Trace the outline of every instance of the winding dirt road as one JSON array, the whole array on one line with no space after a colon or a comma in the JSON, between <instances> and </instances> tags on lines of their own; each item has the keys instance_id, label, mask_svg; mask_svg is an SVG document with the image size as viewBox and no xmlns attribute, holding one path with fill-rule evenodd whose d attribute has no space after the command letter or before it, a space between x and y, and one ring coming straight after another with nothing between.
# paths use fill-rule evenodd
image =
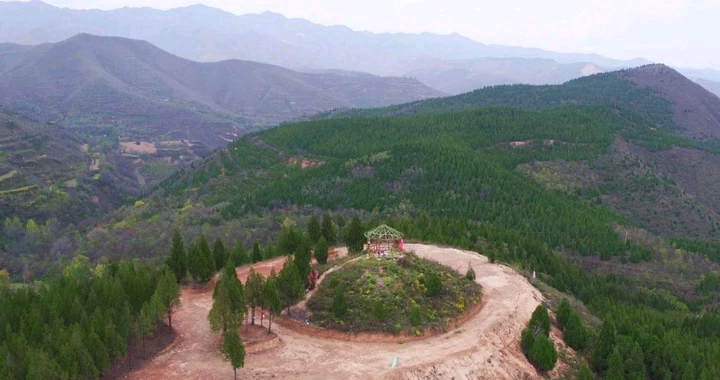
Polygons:
<instances>
[{"instance_id":1,"label":"winding dirt road","mask_svg":"<svg viewBox=\"0 0 720 380\"><path fill-rule=\"evenodd\" d=\"M340 379L344 380L376 378L405 379L523 379L539 378L534 369L524 358L519 348L520 332L541 300L541 294L521 276L506 266L489 263L487 258L472 252L429 245L407 244L407 249L415 251L419 256L436 261L464 273L469 264L475 269L478 283L482 286L485 305L482 310L457 329L428 339L401 343L363 343L326 339L300 333L275 324L272 329L280 337L281 346L266 352L246 356L244 368L238 370L238 377L245 379ZM233 372L229 363L223 360L218 352L220 336L210 333L207 318L211 305L212 289L183 288L181 298L182 304L174 314L173 323L178 335L174 342L144 367L128 375L128 379L232 379ZM266 275L273 266L278 272L284 259L280 258L272 261L255 264L254 269ZM237 269L242 281L247 276L248 266Z\"/></svg>"}]
</instances>

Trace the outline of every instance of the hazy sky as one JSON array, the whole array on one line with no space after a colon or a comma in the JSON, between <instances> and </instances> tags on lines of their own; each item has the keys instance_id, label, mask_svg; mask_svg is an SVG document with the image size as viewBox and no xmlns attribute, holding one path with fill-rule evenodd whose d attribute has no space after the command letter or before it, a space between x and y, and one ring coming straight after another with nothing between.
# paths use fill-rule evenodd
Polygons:
<instances>
[{"instance_id":1,"label":"hazy sky","mask_svg":"<svg viewBox=\"0 0 720 380\"><path fill-rule=\"evenodd\" d=\"M355 30L366 30L374 32L429 32L445 34L456 32L483 43L534 47L563 52L594 52L614 58L626 59L639 57L683 67L708 67L720 69L720 44L715 27L720 21L720 0L714 0L544 0L501 0L483 1L461 0L317 0L295 1L271 0L72 0L45 0L52 5L64 7L110 9L126 6L166 9L200 3L238 14L272 11L294 18L304 18L323 25L346 25Z\"/></svg>"}]
</instances>

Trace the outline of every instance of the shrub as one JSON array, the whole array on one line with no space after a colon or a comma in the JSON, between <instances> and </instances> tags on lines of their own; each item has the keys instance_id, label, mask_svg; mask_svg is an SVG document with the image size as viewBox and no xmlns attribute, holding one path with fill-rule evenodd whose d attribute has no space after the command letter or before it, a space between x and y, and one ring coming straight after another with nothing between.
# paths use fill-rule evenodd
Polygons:
<instances>
[{"instance_id":1,"label":"shrub","mask_svg":"<svg viewBox=\"0 0 720 380\"><path fill-rule=\"evenodd\" d=\"M470 281L474 281L476 279L476 275L474 269L468 263L468 268L466 274L465 273L465 278Z\"/></svg>"},{"instance_id":2,"label":"shrub","mask_svg":"<svg viewBox=\"0 0 720 380\"><path fill-rule=\"evenodd\" d=\"M526 356L529 356L530 349L531 349L535 340L535 337L533 333L530 329L526 327L522 332L521 337L521 347Z\"/></svg>"},{"instance_id":3,"label":"shrub","mask_svg":"<svg viewBox=\"0 0 720 380\"><path fill-rule=\"evenodd\" d=\"M541 335L535 340L529 353L529 358L541 371L548 371L553 368L557 360L557 354L553 342L548 337Z\"/></svg>"},{"instance_id":4,"label":"shrub","mask_svg":"<svg viewBox=\"0 0 720 380\"><path fill-rule=\"evenodd\" d=\"M549 315L546 307L542 304L537 307L533 313L530 321L528 327L532 330L538 330L542 331L542 335L548 336L551 324Z\"/></svg>"},{"instance_id":5,"label":"shrub","mask_svg":"<svg viewBox=\"0 0 720 380\"><path fill-rule=\"evenodd\" d=\"M376 300L373 307L373 314L375 318L379 320L385 318L385 308L383 303L382 300Z\"/></svg>"},{"instance_id":6,"label":"shrub","mask_svg":"<svg viewBox=\"0 0 720 380\"><path fill-rule=\"evenodd\" d=\"M333 300L332 307L332 313L338 318L342 317L346 314L347 310L347 305L344 293L342 288L337 288L335 296Z\"/></svg>"},{"instance_id":7,"label":"shrub","mask_svg":"<svg viewBox=\"0 0 720 380\"><path fill-rule=\"evenodd\" d=\"M437 296L442 293L442 281L437 274L433 274L428 277L426 294L431 297Z\"/></svg>"},{"instance_id":8,"label":"shrub","mask_svg":"<svg viewBox=\"0 0 720 380\"><path fill-rule=\"evenodd\" d=\"M411 307L409 318L412 325L416 326L420 326L422 323L422 317L419 305L416 304Z\"/></svg>"}]
</instances>

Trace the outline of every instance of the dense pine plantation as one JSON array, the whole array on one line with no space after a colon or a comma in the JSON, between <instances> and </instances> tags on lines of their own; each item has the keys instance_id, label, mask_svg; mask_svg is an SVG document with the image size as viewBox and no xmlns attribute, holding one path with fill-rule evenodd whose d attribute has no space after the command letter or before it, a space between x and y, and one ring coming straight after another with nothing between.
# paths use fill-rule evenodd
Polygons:
<instances>
[{"instance_id":1,"label":"dense pine plantation","mask_svg":"<svg viewBox=\"0 0 720 380\"><path fill-rule=\"evenodd\" d=\"M179 289L174 276L169 270L160 271L145 265L135 265L128 261L117 262L91 267L85 258L78 256L60 277L38 287L14 290L0 289L0 359L0 379L89 379L96 378L127 355L130 348L135 347L134 355L145 355L145 339L154 333L158 325L168 316L179 297Z\"/></svg>"},{"instance_id":2,"label":"dense pine plantation","mask_svg":"<svg viewBox=\"0 0 720 380\"><path fill-rule=\"evenodd\" d=\"M622 240L612 227L628 223L606 208L568 193L550 192L514 170L520 163L549 160L582 161L604 153L617 134L654 150L694 143L648 127L653 124L632 111L591 106L568 106L542 111L522 111L511 109L481 109L444 114L395 118L344 118L289 125L258 134L259 140L287 154L324 162L318 167L302 169L260 144L255 137L241 139L213 157L192 175L165 182L160 188L167 194L183 194L191 187L206 204L221 204L220 213L226 219L242 218L296 205L311 205L322 209L360 211L404 231L409 238L474 249L495 259L540 272L545 282L582 300L599 317L614 324L611 346L628 353L636 347L640 347L648 377L678 379L691 372L697 378L707 379L720 377L720 367L713 358L720 357L720 317L714 305L719 290L716 282L708 282L705 301L688 302L664 292L642 292L634 282L615 276L594 275L568 263L558 250L584 256L591 255L607 260L614 256L630 256L633 262L652 259L648 249ZM594 353L593 338L586 351L600 358L592 370L603 375L608 368L607 360L613 351ZM513 148L511 142L524 142Z\"/></svg>"}]
</instances>

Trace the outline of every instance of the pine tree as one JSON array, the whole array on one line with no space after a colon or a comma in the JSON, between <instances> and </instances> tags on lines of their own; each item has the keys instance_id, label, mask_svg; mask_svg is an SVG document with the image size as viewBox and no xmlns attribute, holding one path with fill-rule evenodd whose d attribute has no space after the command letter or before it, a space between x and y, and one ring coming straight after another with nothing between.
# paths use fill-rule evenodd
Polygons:
<instances>
[{"instance_id":1,"label":"pine tree","mask_svg":"<svg viewBox=\"0 0 720 380\"><path fill-rule=\"evenodd\" d=\"M633 342L632 347L629 353L625 354L624 368L625 376L624 376L626 380L644 380L646 376L645 358L641 347L637 342Z\"/></svg>"},{"instance_id":2,"label":"pine tree","mask_svg":"<svg viewBox=\"0 0 720 380\"><path fill-rule=\"evenodd\" d=\"M324 236L330 246L334 246L337 242L337 233L335 228L333 222L332 218L329 213L326 212L323 216L321 231L322 236Z\"/></svg>"},{"instance_id":3,"label":"pine tree","mask_svg":"<svg viewBox=\"0 0 720 380\"><path fill-rule=\"evenodd\" d=\"M252 262L254 263L262 261L263 259L262 253L259 245L257 241L255 241L253 246L252 253Z\"/></svg>"},{"instance_id":4,"label":"pine tree","mask_svg":"<svg viewBox=\"0 0 720 380\"><path fill-rule=\"evenodd\" d=\"M323 264L327 263L328 258L329 248L328 244L324 236L321 236L318 241L315 248L314 255L316 260L319 264Z\"/></svg>"},{"instance_id":5,"label":"pine tree","mask_svg":"<svg viewBox=\"0 0 720 380\"><path fill-rule=\"evenodd\" d=\"M189 248L187 256L188 267L188 271L194 281L199 283L202 282L203 273L206 271L205 263L201 256L199 248L197 244L192 244Z\"/></svg>"},{"instance_id":6,"label":"pine tree","mask_svg":"<svg viewBox=\"0 0 720 380\"><path fill-rule=\"evenodd\" d=\"M336 224L338 228L338 236L343 237L344 237L344 231L346 224L345 218L340 214L339 213L336 217Z\"/></svg>"},{"instance_id":7,"label":"pine tree","mask_svg":"<svg viewBox=\"0 0 720 380\"><path fill-rule=\"evenodd\" d=\"M225 247L221 239L219 238L214 242L213 255L216 270L222 268L227 261L228 257Z\"/></svg>"},{"instance_id":8,"label":"pine tree","mask_svg":"<svg viewBox=\"0 0 720 380\"><path fill-rule=\"evenodd\" d=\"M607 363L607 369L603 378L603 379L608 380L625 380L624 367L622 357L618 349L616 347L609 356Z\"/></svg>"},{"instance_id":9,"label":"pine tree","mask_svg":"<svg viewBox=\"0 0 720 380\"><path fill-rule=\"evenodd\" d=\"M251 267L246 281L245 293L248 305L251 309L252 320L251 324L255 325L255 310L257 306L259 306L262 301L262 292L264 283L264 279L262 275L255 272Z\"/></svg>"},{"instance_id":10,"label":"pine tree","mask_svg":"<svg viewBox=\"0 0 720 380\"><path fill-rule=\"evenodd\" d=\"M556 314L556 319L561 328L565 329L567 323L571 313L573 311L571 307L567 298L563 298L558 306Z\"/></svg>"},{"instance_id":11,"label":"pine tree","mask_svg":"<svg viewBox=\"0 0 720 380\"><path fill-rule=\"evenodd\" d=\"M549 315L546 307L541 304L534 311L528 325L535 334L538 335L538 332L547 337L550 331L551 323Z\"/></svg>"},{"instance_id":12,"label":"pine tree","mask_svg":"<svg viewBox=\"0 0 720 380\"><path fill-rule=\"evenodd\" d=\"M310 263L312 255L310 243L309 238L302 236L298 245L294 258L294 262L302 279L304 283L310 271Z\"/></svg>"},{"instance_id":13,"label":"pine tree","mask_svg":"<svg viewBox=\"0 0 720 380\"><path fill-rule=\"evenodd\" d=\"M359 253L363 251L366 240L362 226L359 217L355 216L352 219L348 228L347 236L345 240L347 244L350 253Z\"/></svg>"},{"instance_id":14,"label":"pine tree","mask_svg":"<svg viewBox=\"0 0 720 380\"><path fill-rule=\"evenodd\" d=\"M161 300L168 319L168 324L172 329L172 315L174 307L180 304L180 289L171 270L165 269L158 282L155 292Z\"/></svg>"},{"instance_id":15,"label":"pine tree","mask_svg":"<svg viewBox=\"0 0 720 380\"><path fill-rule=\"evenodd\" d=\"M584 364L583 364L578 371L576 375L576 380L595 380L595 378L591 370Z\"/></svg>"},{"instance_id":16,"label":"pine tree","mask_svg":"<svg viewBox=\"0 0 720 380\"><path fill-rule=\"evenodd\" d=\"M185 252L184 244L179 230L175 229L173 236L171 252L167 262L168 266L172 269L178 282L182 282L185 277L188 270L187 260L187 256Z\"/></svg>"},{"instance_id":17,"label":"pine tree","mask_svg":"<svg viewBox=\"0 0 720 380\"><path fill-rule=\"evenodd\" d=\"M289 311L291 305L301 299L304 293L305 287L305 282L301 277L296 266L293 261L291 255L285 262L278 276L277 284L281 299Z\"/></svg>"},{"instance_id":18,"label":"pine tree","mask_svg":"<svg viewBox=\"0 0 720 380\"><path fill-rule=\"evenodd\" d=\"M270 274L266 281L263 287L263 293L264 303L270 314L268 321L268 333L272 332L271 331L271 327L272 321L275 315L279 314L282 310L282 303L279 292L277 286L277 276L273 269Z\"/></svg>"},{"instance_id":19,"label":"pine tree","mask_svg":"<svg viewBox=\"0 0 720 380\"><path fill-rule=\"evenodd\" d=\"M247 253L241 241L237 241L233 250L232 255L232 259L236 266L241 266L247 264L249 260Z\"/></svg>"},{"instance_id":20,"label":"pine tree","mask_svg":"<svg viewBox=\"0 0 720 380\"><path fill-rule=\"evenodd\" d=\"M578 314L572 310L567 321L563 337L566 343L575 350L580 350L584 348L588 337L588 333L586 329L583 325Z\"/></svg>"},{"instance_id":21,"label":"pine tree","mask_svg":"<svg viewBox=\"0 0 720 380\"><path fill-rule=\"evenodd\" d=\"M307 234L312 244L317 243L321 236L323 236L320 223L316 215L312 214L308 223L307 230Z\"/></svg>"},{"instance_id":22,"label":"pine tree","mask_svg":"<svg viewBox=\"0 0 720 380\"><path fill-rule=\"evenodd\" d=\"M593 368L600 373L604 373L608 366L608 357L612 354L615 343L615 329L612 320L606 319L603 323L603 325L597 339L594 344L590 360Z\"/></svg>"},{"instance_id":23,"label":"pine tree","mask_svg":"<svg viewBox=\"0 0 720 380\"><path fill-rule=\"evenodd\" d=\"M233 368L235 380L237 380L237 368L241 368L244 366L245 350L237 331L232 330L223 334L223 342L221 351L223 355L231 364Z\"/></svg>"},{"instance_id":24,"label":"pine tree","mask_svg":"<svg viewBox=\"0 0 720 380\"><path fill-rule=\"evenodd\" d=\"M231 260L228 260L219 279L216 284L213 293L213 305L208 315L208 319L210 323L211 331L216 332L220 331L224 332L235 329L240 326L246 311L245 300L245 296L242 284L239 280L235 271L235 267Z\"/></svg>"},{"instance_id":25,"label":"pine tree","mask_svg":"<svg viewBox=\"0 0 720 380\"><path fill-rule=\"evenodd\" d=\"M206 239L204 235L201 235L198 244L198 251L201 265L199 275L200 282L205 283L209 281L212 276L216 271L214 258L213 257L212 252Z\"/></svg>"},{"instance_id":26,"label":"pine tree","mask_svg":"<svg viewBox=\"0 0 720 380\"><path fill-rule=\"evenodd\" d=\"M534 342L530 350L529 357L538 367L541 371L548 371L553 369L557 360L557 353L553 343L549 338L544 335L540 335Z\"/></svg>"}]
</instances>

